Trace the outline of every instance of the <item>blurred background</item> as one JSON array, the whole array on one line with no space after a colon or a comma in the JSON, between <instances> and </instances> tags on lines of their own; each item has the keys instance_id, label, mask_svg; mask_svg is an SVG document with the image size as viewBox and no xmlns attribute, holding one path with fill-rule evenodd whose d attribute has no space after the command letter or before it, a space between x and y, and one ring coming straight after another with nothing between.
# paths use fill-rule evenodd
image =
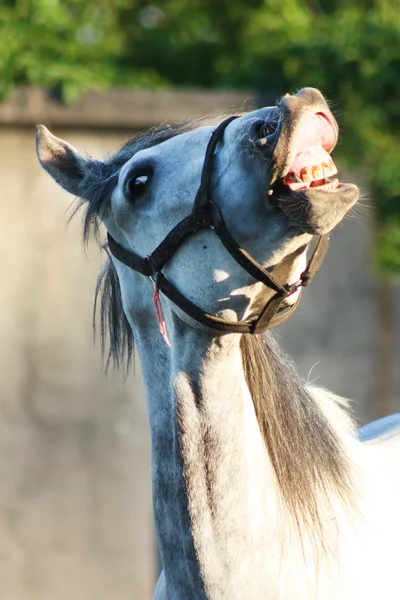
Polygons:
<instances>
[{"instance_id":1,"label":"blurred background","mask_svg":"<svg viewBox=\"0 0 400 600\"><path fill-rule=\"evenodd\" d=\"M139 368L125 380L120 373L103 374L99 344L93 345L92 310L95 282L102 262L96 241L83 248L79 215L67 226L72 201L39 167L34 152L34 124L43 123L81 150L101 159L115 151L129 136L158 124L222 111L254 108L276 102L282 93L294 92L304 85L318 87L327 97L342 129L335 157L342 179L358 182L363 192L359 205L332 234L331 249L320 273L306 293L295 316L276 332L284 348L292 355L303 377L351 399L359 424L400 409L399 341L400 293L396 278L400 272L400 4L397 0L166 0L155 3L135 0L0 0L0 245L2 258L0 272L0 596L5 600L150 600L158 567L151 506L149 434Z\"/></svg>"}]
</instances>

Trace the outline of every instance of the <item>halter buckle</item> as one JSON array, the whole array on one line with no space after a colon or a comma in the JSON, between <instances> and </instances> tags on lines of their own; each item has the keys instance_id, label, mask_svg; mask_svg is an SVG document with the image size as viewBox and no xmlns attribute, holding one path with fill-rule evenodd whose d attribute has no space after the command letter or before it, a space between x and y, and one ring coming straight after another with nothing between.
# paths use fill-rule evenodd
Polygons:
<instances>
[{"instance_id":1,"label":"halter buckle","mask_svg":"<svg viewBox=\"0 0 400 600\"><path fill-rule=\"evenodd\" d=\"M303 280L301 278L295 282L291 284L287 284L285 285L285 289L287 293L287 296L290 296L292 294L304 285L303 282Z\"/></svg>"}]
</instances>

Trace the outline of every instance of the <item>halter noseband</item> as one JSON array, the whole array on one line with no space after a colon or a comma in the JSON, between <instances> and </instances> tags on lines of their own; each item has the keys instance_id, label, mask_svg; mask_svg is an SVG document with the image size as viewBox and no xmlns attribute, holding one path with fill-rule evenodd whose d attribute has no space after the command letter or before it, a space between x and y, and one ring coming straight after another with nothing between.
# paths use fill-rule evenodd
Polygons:
<instances>
[{"instance_id":1,"label":"halter noseband","mask_svg":"<svg viewBox=\"0 0 400 600\"><path fill-rule=\"evenodd\" d=\"M281 313L284 300L301 287L307 286L318 270L327 251L329 240L328 235L317 236L316 245L306 268L297 282L292 284L282 284L248 254L236 241L227 229L221 210L210 200L211 192L211 178L214 154L218 142L222 139L224 130L230 122L239 117L233 116L225 120L214 130L207 147L201 178L201 182L195 198L192 212L173 228L151 255L144 258L126 249L115 241L109 233L107 234L109 250L118 260L139 273L151 277L158 289L182 310L198 322L212 329L223 332L256 334L261 333L284 322L296 309L300 299L300 295L294 304ZM239 321L232 321L211 315L187 299L162 273L162 268L186 238L203 229L211 229L216 233L229 253L253 278L275 291L258 316Z\"/></svg>"}]
</instances>

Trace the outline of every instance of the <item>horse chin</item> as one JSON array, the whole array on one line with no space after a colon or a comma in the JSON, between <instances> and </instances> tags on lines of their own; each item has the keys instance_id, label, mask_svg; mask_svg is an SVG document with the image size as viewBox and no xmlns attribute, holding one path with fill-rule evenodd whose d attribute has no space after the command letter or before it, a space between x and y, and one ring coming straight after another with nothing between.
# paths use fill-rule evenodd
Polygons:
<instances>
[{"instance_id":1,"label":"horse chin","mask_svg":"<svg viewBox=\"0 0 400 600\"><path fill-rule=\"evenodd\" d=\"M350 184L339 184L336 189L320 189L312 187L296 191L291 190L288 186L281 184L275 191L270 201L286 215L302 232L314 235L322 235L331 231L344 217L347 212L358 201L359 193L357 186Z\"/></svg>"}]
</instances>

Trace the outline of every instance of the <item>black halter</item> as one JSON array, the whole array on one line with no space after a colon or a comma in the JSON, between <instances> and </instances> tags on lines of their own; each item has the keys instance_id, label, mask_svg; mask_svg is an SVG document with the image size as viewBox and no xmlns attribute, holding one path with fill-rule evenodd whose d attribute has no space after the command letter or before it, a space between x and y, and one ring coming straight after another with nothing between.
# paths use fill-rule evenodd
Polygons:
<instances>
[{"instance_id":1,"label":"black halter","mask_svg":"<svg viewBox=\"0 0 400 600\"><path fill-rule=\"evenodd\" d=\"M192 213L176 225L153 252L145 258L125 249L108 234L108 243L111 253L121 262L143 275L151 277L157 288L186 313L200 323L212 329L225 332L254 334L263 332L282 323L295 311L300 299L300 295L295 303L286 310L282 306L284 300L301 287L307 286L318 270L327 251L329 240L328 235L318 236L315 248L306 268L297 282L292 284L282 284L248 254L234 239L227 228L220 209L211 200L211 176L215 149L229 123L239 117L234 116L225 120L215 129L207 146L200 185L195 198ZM275 292L257 316L241 321L229 321L209 314L182 295L175 286L168 281L161 271L166 262L170 260L176 250L185 239L202 229L211 229L216 233L231 256L253 277Z\"/></svg>"}]
</instances>

